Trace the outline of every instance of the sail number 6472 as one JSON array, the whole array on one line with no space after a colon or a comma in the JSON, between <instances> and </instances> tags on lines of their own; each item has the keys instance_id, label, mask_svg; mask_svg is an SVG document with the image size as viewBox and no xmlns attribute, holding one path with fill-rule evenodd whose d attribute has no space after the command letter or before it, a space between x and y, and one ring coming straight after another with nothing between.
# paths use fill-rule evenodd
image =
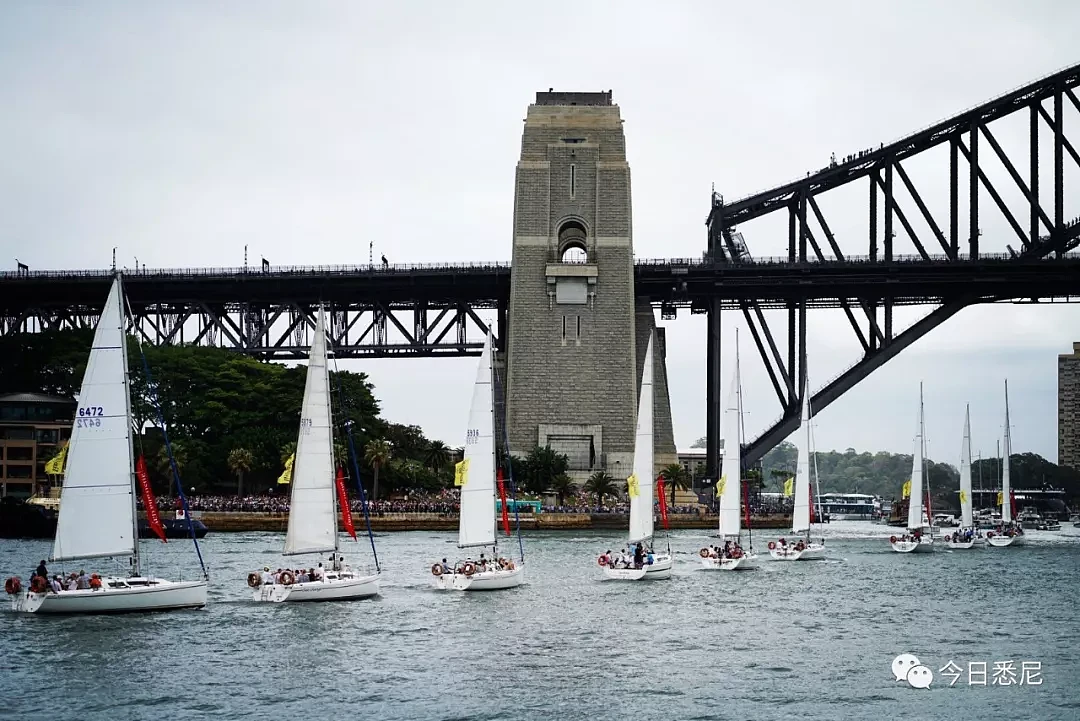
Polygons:
<instances>
[{"instance_id":1,"label":"sail number 6472","mask_svg":"<svg viewBox=\"0 0 1080 721\"><path fill-rule=\"evenodd\" d=\"M89 406L87 407L80 407L77 414L76 427L81 428L92 428L101 426L103 413L103 407Z\"/></svg>"}]
</instances>

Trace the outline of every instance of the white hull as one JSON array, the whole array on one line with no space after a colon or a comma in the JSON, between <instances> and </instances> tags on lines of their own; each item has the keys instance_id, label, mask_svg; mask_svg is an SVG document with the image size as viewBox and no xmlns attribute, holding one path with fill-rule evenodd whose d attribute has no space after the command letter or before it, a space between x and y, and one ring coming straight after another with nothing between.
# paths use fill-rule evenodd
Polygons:
<instances>
[{"instance_id":1,"label":"white hull","mask_svg":"<svg viewBox=\"0 0 1080 721\"><path fill-rule=\"evenodd\" d=\"M207 595L207 581L186 581L175 582L159 579L135 578L131 579L107 578L101 589L38 593L24 591L12 597L12 610L16 612L62 614L86 614L159 611L189 608L200 608L206 605ZM125 587L115 587L121 584Z\"/></svg>"},{"instance_id":2,"label":"white hull","mask_svg":"<svg viewBox=\"0 0 1080 721\"><path fill-rule=\"evenodd\" d=\"M606 565L601 568L605 580L622 580L626 581L647 580L663 580L671 578L673 566L673 557L666 554L654 554L654 560L652 564L647 564L640 569L632 568L613 568Z\"/></svg>"},{"instance_id":3,"label":"white hull","mask_svg":"<svg viewBox=\"0 0 1080 721\"><path fill-rule=\"evenodd\" d=\"M928 553L933 552L934 548L933 540L924 536L921 540L898 540L891 542L891 547L894 552L903 553Z\"/></svg>"},{"instance_id":4,"label":"white hull","mask_svg":"<svg viewBox=\"0 0 1080 721\"><path fill-rule=\"evenodd\" d=\"M523 565L519 565L514 569L477 572L469 576L463 573L447 573L436 577L435 584L437 589L444 590L477 591L489 591L509 589L521 585L523 578Z\"/></svg>"},{"instance_id":5,"label":"white hull","mask_svg":"<svg viewBox=\"0 0 1080 721\"><path fill-rule=\"evenodd\" d=\"M1012 546L1020 546L1025 544L1025 536L1021 535L1008 536L1004 535L995 534L987 537L987 543L992 547L998 547L1000 548Z\"/></svg>"},{"instance_id":6,"label":"white hull","mask_svg":"<svg viewBox=\"0 0 1080 721\"><path fill-rule=\"evenodd\" d=\"M703 569L708 570L720 570L724 571L745 570L752 570L757 568L757 558L755 554L745 553L738 559L726 558L701 558L701 564Z\"/></svg>"},{"instance_id":7,"label":"white hull","mask_svg":"<svg viewBox=\"0 0 1080 721\"><path fill-rule=\"evenodd\" d=\"M286 585L280 584L269 584L253 589L253 601L278 603L285 602L308 602L353 600L373 597L379 594L378 574L363 577L351 576Z\"/></svg>"},{"instance_id":8,"label":"white hull","mask_svg":"<svg viewBox=\"0 0 1080 721\"><path fill-rule=\"evenodd\" d=\"M945 547L951 550L968 550L976 547L974 539L970 541L958 541L954 542L950 540L944 542Z\"/></svg>"},{"instance_id":9,"label":"white hull","mask_svg":"<svg viewBox=\"0 0 1080 721\"><path fill-rule=\"evenodd\" d=\"M789 544L785 547L779 545L774 548L769 549L770 556L775 560L782 561L817 560L825 559L825 548L822 544L811 543L800 551L795 549L794 545Z\"/></svg>"}]
</instances>

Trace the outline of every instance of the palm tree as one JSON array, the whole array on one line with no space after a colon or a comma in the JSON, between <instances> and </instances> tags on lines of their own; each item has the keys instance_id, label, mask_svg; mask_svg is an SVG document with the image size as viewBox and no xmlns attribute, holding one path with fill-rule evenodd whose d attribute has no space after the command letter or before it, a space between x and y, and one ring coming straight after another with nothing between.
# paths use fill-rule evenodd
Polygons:
<instances>
[{"instance_id":1,"label":"palm tree","mask_svg":"<svg viewBox=\"0 0 1080 721\"><path fill-rule=\"evenodd\" d=\"M675 498L677 490L691 490L691 484L689 476L686 470L681 464L675 463L667 466L661 470L660 475L671 488L671 506L675 507Z\"/></svg>"},{"instance_id":2,"label":"palm tree","mask_svg":"<svg viewBox=\"0 0 1080 721\"><path fill-rule=\"evenodd\" d=\"M157 456L157 464L158 470L166 477L168 485L171 485L173 478L173 473L168 452L168 448L163 444L159 449ZM172 452L172 458L175 462L177 471L181 471L186 464L188 459L186 450L183 444L179 442L173 442L170 444Z\"/></svg>"},{"instance_id":3,"label":"palm tree","mask_svg":"<svg viewBox=\"0 0 1080 721\"><path fill-rule=\"evenodd\" d=\"M343 468L347 467L349 454L346 445L341 443L334 443L333 448L334 457L336 465Z\"/></svg>"},{"instance_id":4,"label":"palm tree","mask_svg":"<svg viewBox=\"0 0 1080 721\"><path fill-rule=\"evenodd\" d=\"M365 449L365 461L373 468L374 474L372 500L378 500L379 471L381 467L385 465L391 459L392 455L391 447L388 441L380 439L376 439L369 442Z\"/></svg>"},{"instance_id":5,"label":"palm tree","mask_svg":"<svg viewBox=\"0 0 1080 721\"><path fill-rule=\"evenodd\" d=\"M296 442L290 442L282 446L280 454L281 464L284 465L290 457L294 455L297 447Z\"/></svg>"},{"instance_id":6,"label":"palm tree","mask_svg":"<svg viewBox=\"0 0 1080 721\"><path fill-rule=\"evenodd\" d=\"M556 493L557 499L557 505L564 506L565 497L573 493L575 489L575 485L570 477L565 473L561 473L554 478L551 485L551 489Z\"/></svg>"},{"instance_id":7,"label":"palm tree","mask_svg":"<svg viewBox=\"0 0 1080 721\"><path fill-rule=\"evenodd\" d=\"M590 476L585 485L585 490L590 493L596 494L598 505L603 505L603 501L605 497L617 497L618 491L616 484L615 479L604 471L597 471Z\"/></svg>"},{"instance_id":8,"label":"palm tree","mask_svg":"<svg viewBox=\"0 0 1080 721\"><path fill-rule=\"evenodd\" d=\"M426 452L426 461L428 466L436 473L446 466L448 462L450 454L450 449L444 442L437 440L432 440L429 445Z\"/></svg>"},{"instance_id":9,"label":"palm tree","mask_svg":"<svg viewBox=\"0 0 1080 721\"><path fill-rule=\"evenodd\" d=\"M231 450L227 458L227 464L229 468L237 477L238 481L237 492L237 496L243 496L243 484L244 474L250 471L254 463L254 458L252 453L244 447L238 447Z\"/></svg>"}]
</instances>

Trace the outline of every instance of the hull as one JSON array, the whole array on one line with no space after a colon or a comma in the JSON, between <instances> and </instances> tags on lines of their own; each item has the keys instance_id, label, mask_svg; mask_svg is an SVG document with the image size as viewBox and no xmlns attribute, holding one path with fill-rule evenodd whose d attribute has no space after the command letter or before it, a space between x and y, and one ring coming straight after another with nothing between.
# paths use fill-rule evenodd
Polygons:
<instances>
[{"instance_id":1,"label":"hull","mask_svg":"<svg viewBox=\"0 0 1080 721\"><path fill-rule=\"evenodd\" d=\"M523 580L523 565L519 565L512 570L502 570L478 572L468 576L463 573L450 573L437 576L435 582L436 588L440 590L481 591L491 591L508 589L519 586Z\"/></svg>"},{"instance_id":2,"label":"hull","mask_svg":"<svg viewBox=\"0 0 1080 721\"><path fill-rule=\"evenodd\" d=\"M206 605L207 593L207 581L174 582L158 579L134 578L130 579L108 578L101 589L38 593L24 591L12 598L12 610L17 612L51 614L85 614L159 611L202 607Z\"/></svg>"},{"instance_id":3,"label":"hull","mask_svg":"<svg viewBox=\"0 0 1080 721\"><path fill-rule=\"evenodd\" d=\"M373 597L379 594L378 575L360 577L354 576L287 585L279 584L271 584L263 585L253 590L253 600L259 602L281 603L286 602L309 602L354 600Z\"/></svg>"},{"instance_id":4,"label":"hull","mask_svg":"<svg viewBox=\"0 0 1080 721\"><path fill-rule=\"evenodd\" d=\"M987 543L992 547L996 547L1000 548L1014 546L1012 547L1024 545L1026 541L1025 536L1021 535L1010 536L995 534L987 537Z\"/></svg>"},{"instance_id":5,"label":"hull","mask_svg":"<svg viewBox=\"0 0 1080 721\"><path fill-rule=\"evenodd\" d=\"M643 580L647 572L645 568L640 569L630 568L613 568L609 566L602 567L602 572L605 580L632 581Z\"/></svg>"},{"instance_id":6,"label":"hull","mask_svg":"<svg viewBox=\"0 0 1080 721\"><path fill-rule=\"evenodd\" d=\"M672 576L673 563L673 559L670 555L664 554L654 555L654 563L646 566L644 580L661 580L668 579Z\"/></svg>"},{"instance_id":7,"label":"hull","mask_svg":"<svg viewBox=\"0 0 1080 721\"><path fill-rule=\"evenodd\" d=\"M778 546L769 549L770 556L774 560L782 561L817 560L825 559L825 547L820 544L811 543L800 551L790 545L786 547Z\"/></svg>"},{"instance_id":8,"label":"hull","mask_svg":"<svg viewBox=\"0 0 1080 721\"><path fill-rule=\"evenodd\" d=\"M724 571L747 570L753 570L757 568L757 559L755 555L751 554L745 554L739 558L734 559L730 558L701 558L701 565L704 570L719 570Z\"/></svg>"},{"instance_id":9,"label":"hull","mask_svg":"<svg viewBox=\"0 0 1080 721\"><path fill-rule=\"evenodd\" d=\"M968 550L976 547L974 539L970 541L958 541L954 542L950 540L944 542L945 547L951 550Z\"/></svg>"},{"instance_id":10,"label":"hull","mask_svg":"<svg viewBox=\"0 0 1080 721\"><path fill-rule=\"evenodd\" d=\"M891 547L894 552L903 553L928 553L933 552L934 548L932 539L925 537L920 540L901 540L891 541Z\"/></svg>"},{"instance_id":11,"label":"hull","mask_svg":"<svg viewBox=\"0 0 1080 721\"><path fill-rule=\"evenodd\" d=\"M167 539L186 539L191 538L186 519L162 519L163 528ZM154 539L158 538L151 528L147 520L139 519L139 539ZM209 529L200 520L192 519L192 525L197 539L203 539L207 534Z\"/></svg>"}]
</instances>

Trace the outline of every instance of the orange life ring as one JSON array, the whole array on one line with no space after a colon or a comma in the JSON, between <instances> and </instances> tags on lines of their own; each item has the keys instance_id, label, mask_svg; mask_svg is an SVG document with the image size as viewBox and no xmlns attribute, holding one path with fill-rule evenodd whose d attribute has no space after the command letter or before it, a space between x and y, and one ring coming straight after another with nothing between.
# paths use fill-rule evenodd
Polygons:
<instances>
[{"instance_id":1,"label":"orange life ring","mask_svg":"<svg viewBox=\"0 0 1080 721\"><path fill-rule=\"evenodd\" d=\"M989 532L987 532L986 536L988 539L993 537L994 535L995 534L991 531Z\"/></svg>"},{"instance_id":2,"label":"orange life ring","mask_svg":"<svg viewBox=\"0 0 1080 721\"><path fill-rule=\"evenodd\" d=\"M476 567L470 560L470 562L461 567L461 572L465 574L466 576L470 576L476 573Z\"/></svg>"},{"instance_id":3,"label":"orange life ring","mask_svg":"<svg viewBox=\"0 0 1080 721\"><path fill-rule=\"evenodd\" d=\"M895 543L897 542L897 538L894 534L893 536L890 536L890 543L896 544Z\"/></svg>"},{"instance_id":4,"label":"orange life ring","mask_svg":"<svg viewBox=\"0 0 1080 721\"><path fill-rule=\"evenodd\" d=\"M443 573L441 564L437 563L432 565L431 571L434 576L438 577L442 575Z\"/></svg>"},{"instance_id":5,"label":"orange life ring","mask_svg":"<svg viewBox=\"0 0 1080 721\"><path fill-rule=\"evenodd\" d=\"M21 579L18 577L9 577L5 583L5 590L8 595L17 595L21 590Z\"/></svg>"},{"instance_id":6,"label":"orange life ring","mask_svg":"<svg viewBox=\"0 0 1080 721\"><path fill-rule=\"evenodd\" d=\"M253 572L248 575L247 579L247 583L249 587L254 588L260 587L261 583L261 575L257 573Z\"/></svg>"},{"instance_id":7,"label":"orange life ring","mask_svg":"<svg viewBox=\"0 0 1080 721\"><path fill-rule=\"evenodd\" d=\"M769 550L773 550L776 548L777 544L775 542L769 541L768 546Z\"/></svg>"},{"instance_id":8,"label":"orange life ring","mask_svg":"<svg viewBox=\"0 0 1080 721\"><path fill-rule=\"evenodd\" d=\"M32 580L30 586L30 591L37 593L46 593L47 587L45 579L40 576L35 576Z\"/></svg>"},{"instance_id":9,"label":"orange life ring","mask_svg":"<svg viewBox=\"0 0 1080 721\"><path fill-rule=\"evenodd\" d=\"M280 583L287 586L295 584L295 577L291 571L283 571L280 578Z\"/></svg>"},{"instance_id":10,"label":"orange life ring","mask_svg":"<svg viewBox=\"0 0 1080 721\"><path fill-rule=\"evenodd\" d=\"M702 548L699 552L699 556L702 558L708 558L710 554L709 549L705 548Z\"/></svg>"},{"instance_id":11,"label":"orange life ring","mask_svg":"<svg viewBox=\"0 0 1080 721\"><path fill-rule=\"evenodd\" d=\"M607 560L605 555L602 555L598 557L597 561L599 566L604 567L607 565Z\"/></svg>"}]
</instances>

